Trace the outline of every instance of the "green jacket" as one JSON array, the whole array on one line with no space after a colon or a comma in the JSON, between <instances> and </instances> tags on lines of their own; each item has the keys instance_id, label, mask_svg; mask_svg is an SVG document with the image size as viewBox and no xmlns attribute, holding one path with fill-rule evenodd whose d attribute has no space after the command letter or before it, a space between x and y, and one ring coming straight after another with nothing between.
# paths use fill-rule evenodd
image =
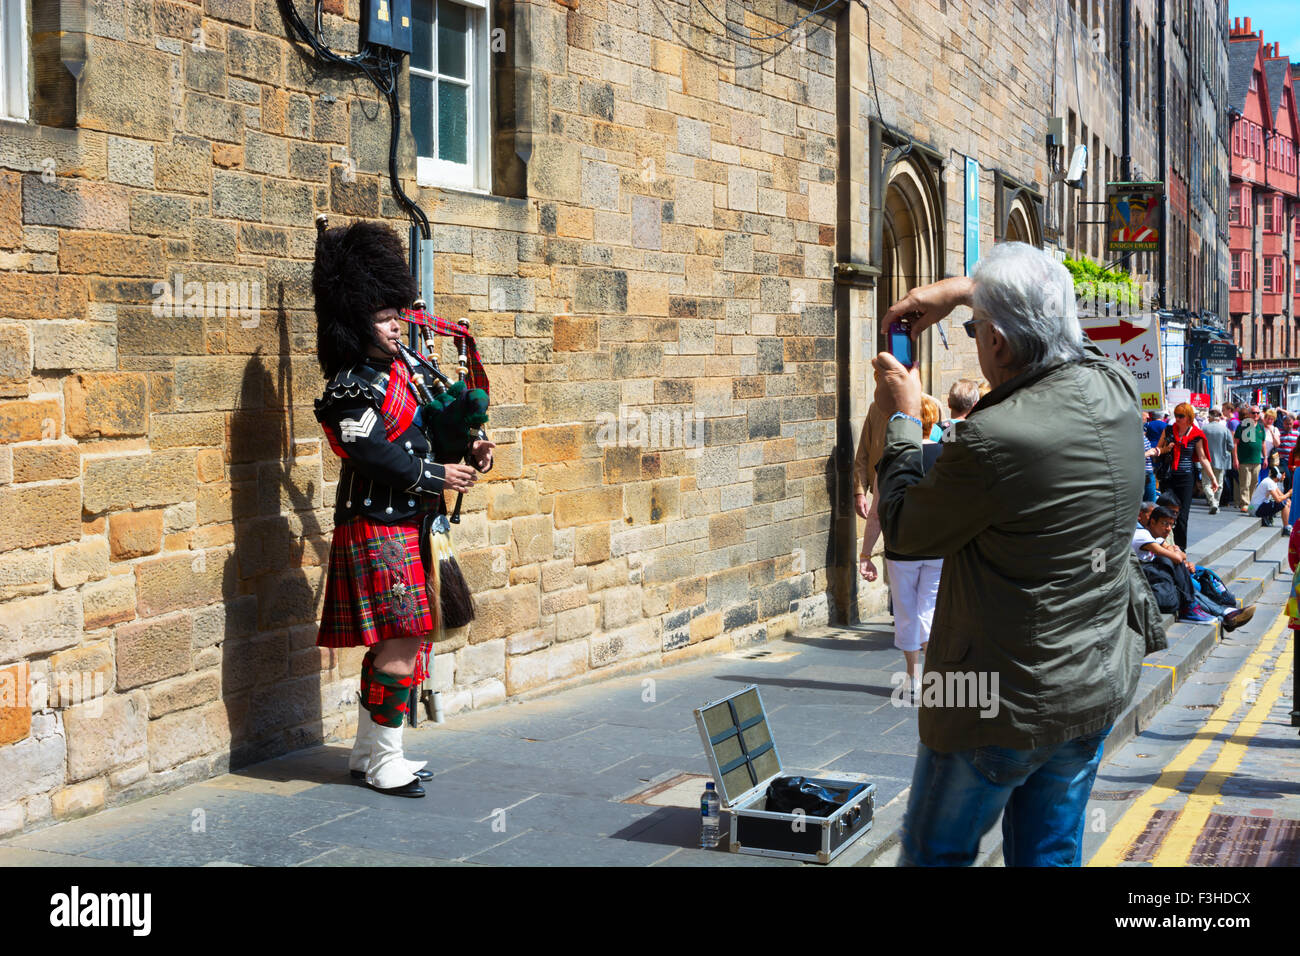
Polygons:
<instances>
[{"instance_id":1,"label":"green jacket","mask_svg":"<svg viewBox=\"0 0 1300 956\"><path fill-rule=\"evenodd\" d=\"M890 422L878 473L883 531L888 547L904 554L942 555L944 563L925 664L925 687L934 686L936 671L948 693L938 707L923 695L919 718L920 741L936 751L951 752L991 745L1023 750L1052 745L1107 728L1127 705L1137 685L1143 655L1165 645L1161 616L1130 547L1144 483L1143 448L1138 396L1132 375L1087 342L1087 358L1022 375L992 390L948 436L934 468L922 476L920 428L904 418ZM970 699L974 679L997 689L997 707L988 707Z\"/></svg>"}]
</instances>

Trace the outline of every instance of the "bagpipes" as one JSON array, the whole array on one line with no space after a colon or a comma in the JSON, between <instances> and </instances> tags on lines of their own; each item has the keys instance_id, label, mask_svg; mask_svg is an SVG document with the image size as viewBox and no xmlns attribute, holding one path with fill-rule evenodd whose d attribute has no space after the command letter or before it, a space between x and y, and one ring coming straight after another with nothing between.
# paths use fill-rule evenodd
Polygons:
<instances>
[{"instance_id":1,"label":"bagpipes","mask_svg":"<svg viewBox=\"0 0 1300 956\"><path fill-rule=\"evenodd\" d=\"M422 428L437 461L465 462L474 439L483 438L489 400L486 377L474 349L475 376L470 375L468 322L462 320L454 326L424 311L422 301L417 301L413 309L402 311L402 319L425 330L424 357L402 346L399 354L410 373L420 403ZM438 596L438 615L441 627L461 628L474 620L474 606L471 592L456 559L450 532L451 523L459 523L464 492L459 492L453 513L448 517L445 507L429 521L426 536L429 545L428 586L430 594ZM458 380L453 382L439 369L433 337L434 333L452 337L459 351ZM422 362L433 374L433 382L427 382L415 360ZM467 387L472 380L475 388Z\"/></svg>"},{"instance_id":2,"label":"bagpipes","mask_svg":"<svg viewBox=\"0 0 1300 956\"><path fill-rule=\"evenodd\" d=\"M413 309L401 311L402 319L425 330L423 356L401 345L400 357L409 372L421 407L421 426L436 461L465 461L473 439L486 437L482 427L487 422L488 382L464 319L454 326L424 311L422 301L417 300ZM435 616L435 628L459 628L471 623L475 616L472 593L458 563L450 531L451 523L459 523L463 492L458 492L454 510L449 519L444 504L439 513L421 523L421 547L426 569L426 591ZM459 379L453 383L438 367L433 333L452 337L459 350ZM419 681L412 688L407 720L418 727L418 703L423 703L431 720L442 722L440 695L421 688ZM423 676L431 674L430 645L424 644L420 649ZM417 360L433 372L433 382L426 382Z\"/></svg>"}]
</instances>

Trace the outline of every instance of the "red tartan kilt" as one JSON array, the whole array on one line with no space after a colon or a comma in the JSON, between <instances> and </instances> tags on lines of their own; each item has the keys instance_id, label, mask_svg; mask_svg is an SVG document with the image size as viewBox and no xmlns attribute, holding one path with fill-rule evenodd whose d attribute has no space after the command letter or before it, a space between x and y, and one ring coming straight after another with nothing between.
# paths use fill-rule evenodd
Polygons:
<instances>
[{"instance_id":1,"label":"red tartan kilt","mask_svg":"<svg viewBox=\"0 0 1300 956\"><path fill-rule=\"evenodd\" d=\"M376 644L386 639L430 637L436 622L426 591L426 571L420 554L418 521L386 525L357 516L334 528L322 617L317 643L320 647L347 647Z\"/></svg>"}]
</instances>

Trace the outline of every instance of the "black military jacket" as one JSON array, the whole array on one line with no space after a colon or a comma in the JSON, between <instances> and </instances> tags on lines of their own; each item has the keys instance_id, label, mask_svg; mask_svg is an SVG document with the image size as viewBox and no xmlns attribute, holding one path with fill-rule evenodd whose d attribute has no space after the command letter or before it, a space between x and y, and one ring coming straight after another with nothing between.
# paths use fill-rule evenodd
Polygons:
<instances>
[{"instance_id":1,"label":"black military jacket","mask_svg":"<svg viewBox=\"0 0 1300 956\"><path fill-rule=\"evenodd\" d=\"M397 369L398 360L367 358L342 369L328 381L323 397L315 401L315 416L322 426L332 448L343 460L336 496L334 520L336 525L358 515L386 524L399 523L441 508L445 467L433 459L430 443L416 421L418 401L405 369ZM408 352L427 382L433 382L432 370L414 353Z\"/></svg>"}]
</instances>

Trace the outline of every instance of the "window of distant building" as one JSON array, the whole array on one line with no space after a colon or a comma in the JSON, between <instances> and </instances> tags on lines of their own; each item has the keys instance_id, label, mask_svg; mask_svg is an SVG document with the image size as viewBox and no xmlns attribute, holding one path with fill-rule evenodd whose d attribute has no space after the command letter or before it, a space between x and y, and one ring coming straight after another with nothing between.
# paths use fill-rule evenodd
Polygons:
<instances>
[{"instance_id":1,"label":"window of distant building","mask_svg":"<svg viewBox=\"0 0 1300 956\"><path fill-rule=\"evenodd\" d=\"M1262 228L1264 233L1275 233L1275 197L1266 197L1262 205Z\"/></svg>"},{"instance_id":2,"label":"window of distant building","mask_svg":"<svg viewBox=\"0 0 1300 956\"><path fill-rule=\"evenodd\" d=\"M1231 273L1230 288L1235 291L1242 289L1242 253L1237 252L1231 254Z\"/></svg>"},{"instance_id":3,"label":"window of distant building","mask_svg":"<svg viewBox=\"0 0 1300 956\"><path fill-rule=\"evenodd\" d=\"M1235 190L1230 194L1229 217L1229 223L1235 225L1241 225L1241 196L1239 191Z\"/></svg>"}]
</instances>

